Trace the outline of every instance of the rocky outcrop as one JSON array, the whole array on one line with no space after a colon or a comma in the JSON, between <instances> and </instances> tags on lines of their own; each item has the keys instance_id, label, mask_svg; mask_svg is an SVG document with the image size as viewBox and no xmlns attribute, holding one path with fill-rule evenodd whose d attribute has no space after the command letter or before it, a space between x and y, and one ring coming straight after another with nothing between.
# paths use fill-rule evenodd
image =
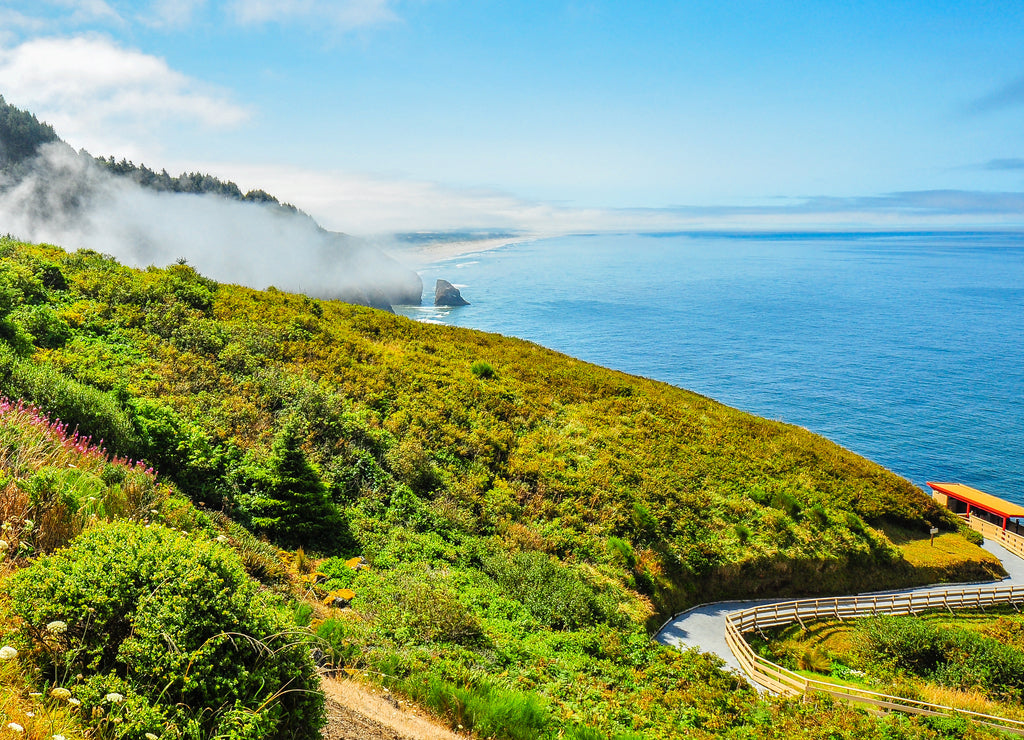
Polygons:
<instances>
[{"instance_id":1,"label":"rocky outcrop","mask_svg":"<svg viewBox=\"0 0 1024 740\"><path fill-rule=\"evenodd\" d=\"M449 282L445 280L439 279L436 282L434 304L436 306L458 306L471 305L461 295L460 291Z\"/></svg>"}]
</instances>

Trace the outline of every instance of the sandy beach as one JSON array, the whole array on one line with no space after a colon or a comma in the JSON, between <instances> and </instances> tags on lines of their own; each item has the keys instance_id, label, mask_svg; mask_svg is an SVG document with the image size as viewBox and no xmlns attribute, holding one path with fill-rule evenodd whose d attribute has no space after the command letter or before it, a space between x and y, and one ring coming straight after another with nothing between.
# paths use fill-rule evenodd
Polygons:
<instances>
[{"instance_id":1,"label":"sandy beach","mask_svg":"<svg viewBox=\"0 0 1024 740\"><path fill-rule=\"evenodd\" d=\"M509 245L537 240L554 235L534 233L521 234L491 238L431 242L418 244L408 244L391 247L386 250L395 258L417 267L449 260L469 255L495 250Z\"/></svg>"}]
</instances>

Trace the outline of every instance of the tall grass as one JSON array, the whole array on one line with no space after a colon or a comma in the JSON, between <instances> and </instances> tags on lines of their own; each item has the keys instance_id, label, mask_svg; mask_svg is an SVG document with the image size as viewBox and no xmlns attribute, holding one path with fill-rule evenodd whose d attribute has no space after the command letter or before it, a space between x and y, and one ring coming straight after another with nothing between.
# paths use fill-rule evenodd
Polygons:
<instances>
[{"instance_id":1,"label":"tall grass","mask_svg":"<svg viewBox=\"0 0 1024 740\"><path fill-rule=\"evenodd\" d=\"M50 419L35 406L0 398L0 538L5 542L8 560L52 550L65 544L93 522L118 519L147 520L169 494L169 490L159 485L154 471L142 463L111 455L101 445L69 428L68 424Z\"/></svg>"},{"instance_id":2,"label":"tall grass","mask_svg":"<svg viewBox=\"0 0 1024 740\"><path fill-rule=\"evenodd\" d=\"M403 679L385 676L384 683L391 688L430 708L453 726L471 730L481 737L490 737L508 740L533 740L546 736L552 722L548 709L537 695L505 689L482 680L473 685L458 685L432 674L427 680Z\"/></svg>"}]
</instances>

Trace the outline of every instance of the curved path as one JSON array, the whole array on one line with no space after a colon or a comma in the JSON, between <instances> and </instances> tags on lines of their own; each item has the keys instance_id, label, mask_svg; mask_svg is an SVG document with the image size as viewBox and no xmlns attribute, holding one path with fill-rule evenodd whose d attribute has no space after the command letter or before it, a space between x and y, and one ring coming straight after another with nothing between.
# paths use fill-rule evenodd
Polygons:
<instances>
[{"instance_id":1,"label":"curved path","mask_svg":"<svg viewBox=\"0 0 1024 740\"><path fill-rule=\"evenodd\" d=\"M793 600L800 597L783 598L745 601L719 602L700 605L678 615L664 625L654 638L662 644L682 649L695 647L704 652L712 653L723 659L727 668L743 673L725 640L725 614L763 604ZM999 559L1009 575L1000 582L1007 585L1024 585L1024 560L1014 555L992 540L986 539L982 547ZM956 584L943 584L909 589L873 593L906 593L955 588ZM979 584L961 584L965 589ZM759 685L751 681L752 685L761 690Z\"/></svg>"}]
</instances>

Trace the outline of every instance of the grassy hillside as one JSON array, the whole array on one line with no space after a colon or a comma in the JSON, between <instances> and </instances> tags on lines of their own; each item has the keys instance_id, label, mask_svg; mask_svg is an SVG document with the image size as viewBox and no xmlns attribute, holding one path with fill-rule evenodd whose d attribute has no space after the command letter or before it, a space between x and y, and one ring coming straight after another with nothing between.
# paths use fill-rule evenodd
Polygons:
<instances>
[{"instance_id":1,"label":"grassy hillside","mask_svg":"<svg viewBox=\"0 0 1024 740\"><path fill-rule=\"evenodd\" d=\"M306 573L309 602L294 613L322 639L328 660L405 692L486 737L667 737L724 733L757 737L781 726L799 732L817 722L872 737L879 726L849 709L765 704L705 656L678 654L651 644L645 626L687 604L723 596L833 592L923 582L937 573L927 561L905 559L882 525L909 541L932 524L953 532L957 521L908 482L803 429L754 417L677 388L593 366L525 342L473 331L424 325L367 308L212 283L184 264L137 272L94 252L75 252L0 240L0 393L29 400L123 456L140 460L208 510L221 510L248 528L291 550L290 567ZM958 557L941 565L949 578L985 576L999 570L981 551L951 533ZM283 576L237 529L235 543L250 574L271 586ZM362 555L371 567L355 571L344 561Z\"/></svg>"},{"instance_id":2,"label":"grassy hillside","mask_svg":"<svg viewBox=\"0 0 1024 740\"><path fill-rule=\"evenodd\" d=\"M94 253L75 253L5 242L6 281L23 296L8 316L8 334L34 365L104 392L120 427L91 430L128 455L145 458L211 504L247 517L272 443L288 426L319 472L329 498L346 520L334 531L309 534L302 543L328 552L358 549L377 558L393 549L394 532L382 539L369 522L399 499L409 499L403 521L394 521L424 548L445 528L454 546L462 535L497 535L507 544L582 562L628 568L642 591L661 597L704 598L713 593L842 590L901 563L887 539L869 526L887 520L922 529L930 522L951 529L953 518L907 481L805 430L745 414L684 390L592 366L522 341L467 330L425 325L346 304L213 284L183 265L139 273ZM21 360L7 354L8 389L46 405L45 387L13 370Z\"/></svg>"}]
</instances>

